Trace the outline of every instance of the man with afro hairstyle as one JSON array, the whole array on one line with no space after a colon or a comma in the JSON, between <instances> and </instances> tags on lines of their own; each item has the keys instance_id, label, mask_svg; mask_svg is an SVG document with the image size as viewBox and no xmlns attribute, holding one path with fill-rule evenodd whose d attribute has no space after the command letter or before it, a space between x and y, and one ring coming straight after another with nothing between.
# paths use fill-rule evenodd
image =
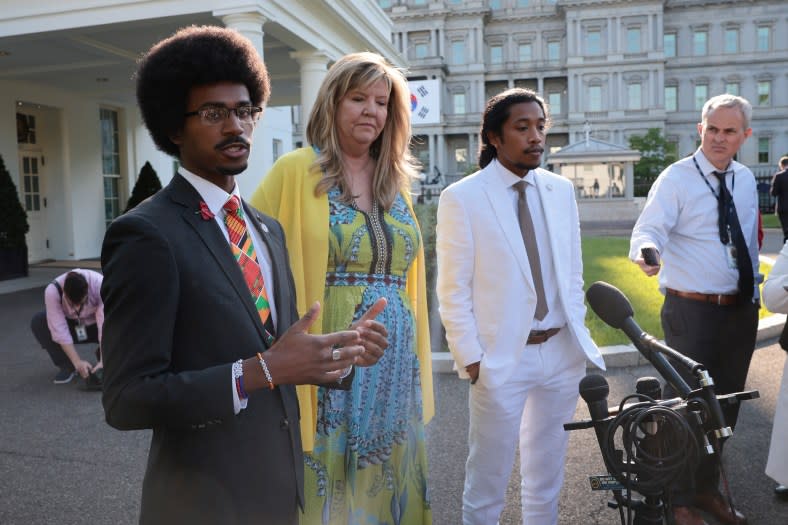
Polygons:
<instances>
[{"instance_id":1,"label":"man with afro hairstyle","mask_svg":"<svg viewBox=\"0 0 788 525\"><path fill-rule=\"evenodd\" d=\"M153 434L142 492L140 524L239 524L295 525L303 498L303 465L295 384L340 382L352 364L373 365L387 344L377 322L367 318L347 331L317 336L306 333L320 311L317 303L299 320L285 241L280 225L242 201L234 177L246 169L254 129L269 94L268 71L251 42L233 30L215 27L188 27L155 45L140 61L136 77L138 102L145 123L157 147L180 160L179 172L165 188L111 224L103 241L102 258L105 317L103 340L105 370L103 400L107 423L120 430L153 429Z\"/></svg>"}]
</instances>

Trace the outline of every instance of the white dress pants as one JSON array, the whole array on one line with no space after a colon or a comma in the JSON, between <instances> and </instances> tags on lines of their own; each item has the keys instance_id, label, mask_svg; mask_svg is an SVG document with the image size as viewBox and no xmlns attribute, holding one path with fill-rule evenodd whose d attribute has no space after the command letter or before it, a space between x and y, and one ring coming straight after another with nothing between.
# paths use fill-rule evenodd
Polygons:
<instances>
[{"instance_id":1,"label":"white dress pants","mask_svg":"<svg viewBox=\"0 0 788 525\"><path fill-rule=\"evenodd\" d=\"M766 474L779 483L783 485L788 485L788 358L786 358L779 392L777 398L775 416L774 416L770 447L766 469Z\"/></svg>"},{"instance_id":2,"label":"white dress pants","mask_svg":"<svg viewBox=\"0 0 788 525\"><path fill-rule=\"evenodd\" d=\"M492 525L497 523L504 506L504 499L519 438L523 525L556 525L558 518L558 501L564 475L564 463L569 434L563 429L563 424L572 420L578 399L578 385L585 372L585 356L574 342L567 328L563 329L544 344L526 346L521 359L507 382L496 389L486 389L483 375L470 389L469 403L470 407L469 447L463 496L463 525Z\"/></svg>"}]
</instances>

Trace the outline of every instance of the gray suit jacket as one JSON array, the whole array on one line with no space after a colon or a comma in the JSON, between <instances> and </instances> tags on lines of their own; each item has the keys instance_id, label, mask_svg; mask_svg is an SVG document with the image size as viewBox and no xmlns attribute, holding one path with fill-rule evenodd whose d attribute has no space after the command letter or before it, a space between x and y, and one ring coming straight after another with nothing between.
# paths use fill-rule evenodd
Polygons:
<instances>
[{"instance_id":1,"label":"gray suit jacket","mask_svg":"<svg viewBox=\"0 0 788 525\"><path fill-rule=\"evenodd\" d=\"M217 223L199 216L200 194L178 174L166 188L111 224L104 239L102 258L105 316L103 349L105 368L103 401L107 422L120 430L154 429L143 488L140 523L149 524L295 524L299 505L303 500L303 466L298 419L298 407L294 386L283 385L251 393L247 408L235 416L233 409L231 363L265 350L263 328L240 269ZM249 226L257 228L272 257L273 283L266 283L278 312L277 333L283 333L297 318L295 293L283 232L278 222L243 203Z\"/></svg>"}]
</instances>

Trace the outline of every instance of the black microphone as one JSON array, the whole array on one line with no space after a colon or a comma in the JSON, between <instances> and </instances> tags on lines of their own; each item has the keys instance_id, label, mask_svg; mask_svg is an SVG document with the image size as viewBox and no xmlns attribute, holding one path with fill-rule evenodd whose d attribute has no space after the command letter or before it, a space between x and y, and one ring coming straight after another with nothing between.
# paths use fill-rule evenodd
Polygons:
<instances>
[{"instance_id":1,"label":"black microphone","mask_svg":"<svg viewBox=\"0 0 788 525\"><path fill-rule=\"evenodd\" d=\"M591 417L594 422L598 422L607 418L609 414L607 400L609 393L609 387L608 383L604 377L598 374L588 374L579 382L579 394L587 404Z\"/></svg>"},{"instance_id":2,"label":"black microphone","mask_svg":"<svg viewBox=\"0 0 788 525\"><path fill-rule=\"evenodd\" d=\"M636 393L647 396L656 401L660 400L661 394L661 387L658 379L649 376L639 378L636 382Z\"/></svg>"},{"instance_id":3,"label":"black microphone","mask_svg":"<svg viewBox=\"0 0 788 525\"><path fill-rule=\"evenodd\" d=\"M609 394L609 387L608 383L604 377L598 374L588 374L579 382L579 394L587 404L599 445L601 450L605 450L606 446L606 423L609 417L607 398ZM613 472L612 465L607 465L607 457L603 453L603 459L609 472Z\"/></svg>"},{"instance_id":4,"label":"black microphone","mask_svg":"<svg viewBox=\"0 0 788 525\"><path fill-rule=\"evenodd\" d=\"M634 312L629 301L623 293L611 284L599 281L592 284L586 292L586 298L592 310L609 326L622 330L628 336L635 346L682 398L686 398L692 390L689 386L662 354L665 353L677 359L692 370L702 366L676 351L660 343L652 336L643 331L633 319Z\"/></svg>"},{"instance_id":5,"label":"black microphone","mask_svg":"<svg viewBox=\"0 0 788 525\"><path fill-rule=\"evenodd\" d=\"M659 401L661 394L661 386L659 380L656 378L648 376L639 378L636 383L636 393L650 398L655 401ZM659 431L659 424L652 418L647 419L649 420L641 422L641 428L647 436L654 436Z\"/></svg>"},{"instance_id":6,"label":"black microphone","mask_svg":"<svg viewBox=\"0 0 788 525\"><path fill-rule=\"evenodd\" d=\"M718 438L723 439L732 436L732 430L726 423L718 400L715 394L713 380L703 365L660 342L642 330L633 319L634 312L630 302L623 293L611 284L600 281L592 284L586 292L586 297L592 309L607 325L623 330L637 348L657 370L682 398L686 399L692 390L675 369L662 354L668 355L679 362L698 378L701 386L701 395L706 401L712 419L716 427L714 432Z\"/></svg>"}]
</instances>

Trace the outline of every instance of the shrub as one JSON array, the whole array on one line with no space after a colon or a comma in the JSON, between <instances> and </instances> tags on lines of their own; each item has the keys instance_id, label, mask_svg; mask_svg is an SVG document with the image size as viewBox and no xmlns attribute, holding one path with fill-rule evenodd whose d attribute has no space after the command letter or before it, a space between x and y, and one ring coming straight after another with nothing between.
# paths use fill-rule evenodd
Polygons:
<instances>
[{"instance_id":1,"label":"shrub","mask_svg":"<svg viewBox=\"0 0 788 525\"><path fill-rule=\"evenodd\" d=\"M146 199L153 195L163 187L155 171L149 162L146 162L142 168L131 194L124 212L125 213L132 209Z\"/></svg>"},{"instance_id":2,"label":"shrub","mask_svg":"<svg viewBox=\"0 0 788 525\"><path fill-rule=\"evenodd\" d=\"M7 248L18 248L26 246L25 234L29 231L29 226L27 220L27 215L20 202L16 186L12 180L10 174L4 164L2 157L0 155L0 247Z\"/></svg>"}]
</instances>

